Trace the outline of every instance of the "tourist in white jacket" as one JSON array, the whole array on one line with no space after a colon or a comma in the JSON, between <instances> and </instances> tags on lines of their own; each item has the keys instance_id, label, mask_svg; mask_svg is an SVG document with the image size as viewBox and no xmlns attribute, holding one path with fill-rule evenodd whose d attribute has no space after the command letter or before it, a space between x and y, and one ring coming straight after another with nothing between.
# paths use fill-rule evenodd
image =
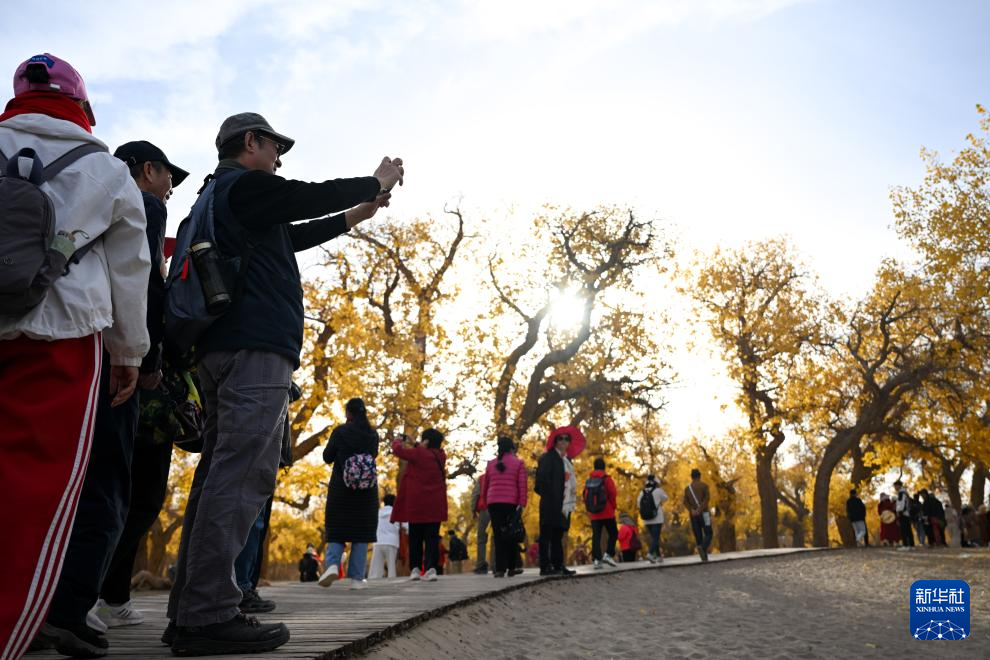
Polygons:
<instances>
[{"instance_id":1,"label":"tourist in white jacket","mask_svg":"<svg viewBox=\"0 0 990 660\"><path fill-rule=\"evenodd\" d=\"M646 559L652 563L663 562L663 555L659 542L662 526L665 520L661 505L669 499L667 494L662 488L654 475L649 475L640 496L639 505L642 521L650 535L650 547Z\"/></svg>"},{"instance_id":2,"label":"tourist in white jacket","mask_svg":"<svg viewBox=\"0 0 990 660\"><path fill-rule=\"evenodd\" d=\"M0 567L0 657L20 657L33 640L48 610L61 567L89 457L98 396L106 395L118 406L132 396L138 380L138 368L149 347L146 319L146 301L150 262L142 197L125 164L108 153L105 145L90 133L95 121L82 77L65 61L46 53L19 64L14 75L14 96L0 116L0 151L9 176L0 180L0 203L8 204L12 185L25 185L17 179L29 176L34 156L46 167L77 147L92 144L93 152L80 157L39 187L51 199L56 231L64 232L63 241L75 238L77 248L92 242L92 248L49 286L40 302L10 312L7 298L0 323L0 499L7 504L0 520L10 547ZM84 626L66 632L58 651L68 654L89 653L92 658L106 653L107 640ZM9 265L12 239L21 234L0 234L1 258ZM109 369L108 392L99 392L101 369ZM0 272L1 293L9 294L4 272ZM104 345L111 364L103 365Z\"/></svg>"},{"instance_id":3,"label":"tourist in white jacket","mask_svg":"<svg viewBox=\"0 0 990 660\"><path fill-rule=\"evenodd\" d=\"M400 541L400 531L402 523L392 523L390 519L396 495L386 494L383 499L383 506L379 511L378 517L377 540L373 547L368 579L377 579L386 577L385 570L387 565L387 575L390 579L396 577L396 562Z\"/></svg>"}]
</instances>

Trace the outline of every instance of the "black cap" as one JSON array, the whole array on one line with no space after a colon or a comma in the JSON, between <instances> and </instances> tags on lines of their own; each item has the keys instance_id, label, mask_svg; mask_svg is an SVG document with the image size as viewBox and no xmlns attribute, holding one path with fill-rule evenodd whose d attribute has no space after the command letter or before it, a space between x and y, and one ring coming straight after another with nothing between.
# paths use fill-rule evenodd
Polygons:
<instances>
[{"instance_id":1,"label":"black cap","mask_svg":"<svg viewBox=\"0 0 990 660\"><path fill-rule=\"evenodd\" d=\"M188 172L172 164L161 149L147 141L141 140L126 143L118 147L114 152L114 156L125 162L130 167L146 162L161 162L168 168L172 176L172 186L177 187L188 176Z\"/></svg>"},{"instance_id":2,"label":"black cap","mask_svg":"<svg viewBox=\"0 0 990 660\"><path fill-rule=\"evenodd\" d=\"M219 130L215 143L218 150L225 144L249 131L262 134L282 146L282 154L287 153L294 144L294 140L275 131L263 116L256 113L246 112L233 115L224 120Z\"/></svg>"}]
</instances>

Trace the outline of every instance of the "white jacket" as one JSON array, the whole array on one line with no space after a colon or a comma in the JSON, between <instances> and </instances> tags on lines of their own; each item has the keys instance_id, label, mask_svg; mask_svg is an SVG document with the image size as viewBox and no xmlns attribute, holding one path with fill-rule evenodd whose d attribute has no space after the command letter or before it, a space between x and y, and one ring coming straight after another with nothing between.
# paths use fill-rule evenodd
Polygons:
<instances>
[{"instance_id":1,"label":"white jacket","mask_svg":"<svg viewBox=\"0 0 990 660\"><path fill-rule=\"evenodd\" d=\"M642 524L646 525L655 524L663 524L665 521L664 514L662 508L662 504L668 500L668 496L659 484L652 492L652 496L657 510L657 514L654 518L643 520ZM640 496L647 491L645 488L641 491ZM637 505L638 507L639 500L637 500Z\"/></svg>"},{"instance_id":2,"label":"white jacket","mask_svg":"<svg viewBox=\"0 0 990 660\"><path fill-rule=\"evenodd\" d=\"M142 196L123 162L109 154L89 154L70 166L41 188L53 199L56 216L56 230L83 231L96 241L94 248L70 268L69 274L56 280L41 303L21 318L0 317L0 339L11 339L21 335L47 341L84 337L101 331L113 365L139 366L150 345L146 324L147 288L150 269L150 260ZM48 164L71 149L88 142L103 145L101 141L71 122L39 114L22 114L0 123L0 149L9 159L21 148L29 147L35 150L43 163ZM76 245L86 242L80 234Z\"/></svg>"},{"instance_id":3,"label":"white jacket","mask_svg":"<svg viewBox=\"0 0 990 660\"><path fill-rule=\"evenodd\" d=\"M391 506L383 506L379 511L378 517L377 540L377 545L387 545L399 547L400 543L400 523L391 523L390 519L393 507Z\"/></svg>"}]
</instances>

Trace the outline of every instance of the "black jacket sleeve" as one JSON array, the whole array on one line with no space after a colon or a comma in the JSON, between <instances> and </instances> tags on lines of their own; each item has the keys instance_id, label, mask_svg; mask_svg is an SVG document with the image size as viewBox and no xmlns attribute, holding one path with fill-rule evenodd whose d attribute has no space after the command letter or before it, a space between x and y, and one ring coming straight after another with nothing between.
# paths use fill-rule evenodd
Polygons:
<instances>
[{"instance_id":1,"label":"black jacket sleeve","mask_svg":"<svg viewBox=\"0 0 990 660\"><path fill-rule=\"evenodd\" d=\"M299 252L316 246L326 242L348 231L344 214L339 214L303 223L289 225L288 232L294 251Z\"/></svg>"},{"instance_id":2,"label":"black jacket sleeve","mask_svg":"<svg viewBox=\"0 0 990 660\"><path fill-rule=\"evenodd\" d=\"M263 230L275 225L289 223L343 211L363 202L373 200L380 190L379 181L374 177L363 177L332 180L316 183L288 180L276 175L254 169L239 177L230 190L229 199L231 210L244 226L253 230Z\"/></svg>"},{"instance_id":3,"label":"black jacket sleeve","mask_svg":"<svg viewBox=\"0 0 990 660\"><path fill-rule=\"evenodd\" d=\"M147 297L147 326L150 342L150 349L144 358L140 367L140 372L146 374L153 373L161 368L162 343L164 335L164 311L165 283L161 273L161 264L163 257L163 247L167 216L165 204L152 194L144 193L143 197L147 222L146 228L151 258Z\"/></svg>"},{"instance_id":4,"label":"black jacket sleeve","mask_svg":"<svg viewBox=\"0 0 990 660\"><path fill-rule=\"evenodd\" d=\"M337 427L332 432L328 443L323 452L323 458L326 464L334 464L337 458L340 442L341 433L342 433L341 427Z\"/></svg>"}]
</instances>

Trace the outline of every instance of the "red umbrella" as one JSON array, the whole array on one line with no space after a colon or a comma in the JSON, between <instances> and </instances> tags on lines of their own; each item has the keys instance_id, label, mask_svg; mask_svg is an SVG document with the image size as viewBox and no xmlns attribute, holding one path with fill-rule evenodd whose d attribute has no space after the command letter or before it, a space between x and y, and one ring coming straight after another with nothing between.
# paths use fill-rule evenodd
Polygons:
<instances>
[{"instance_id":1,"label":"red umbrella","mask_svg":"<svg viewBox=\"0 0 990 660\"><path fill-rule=\"evenodd\" d=\"M567 456L572 459L579 455L584 449L586 445L586 439L577 426L564 426L556 429L549 435L546 447L546 451L550 451L553 447L555 438L560 435L567 434L570 436L570 443L567 452Z\"/></svg>"}]
</instances>

